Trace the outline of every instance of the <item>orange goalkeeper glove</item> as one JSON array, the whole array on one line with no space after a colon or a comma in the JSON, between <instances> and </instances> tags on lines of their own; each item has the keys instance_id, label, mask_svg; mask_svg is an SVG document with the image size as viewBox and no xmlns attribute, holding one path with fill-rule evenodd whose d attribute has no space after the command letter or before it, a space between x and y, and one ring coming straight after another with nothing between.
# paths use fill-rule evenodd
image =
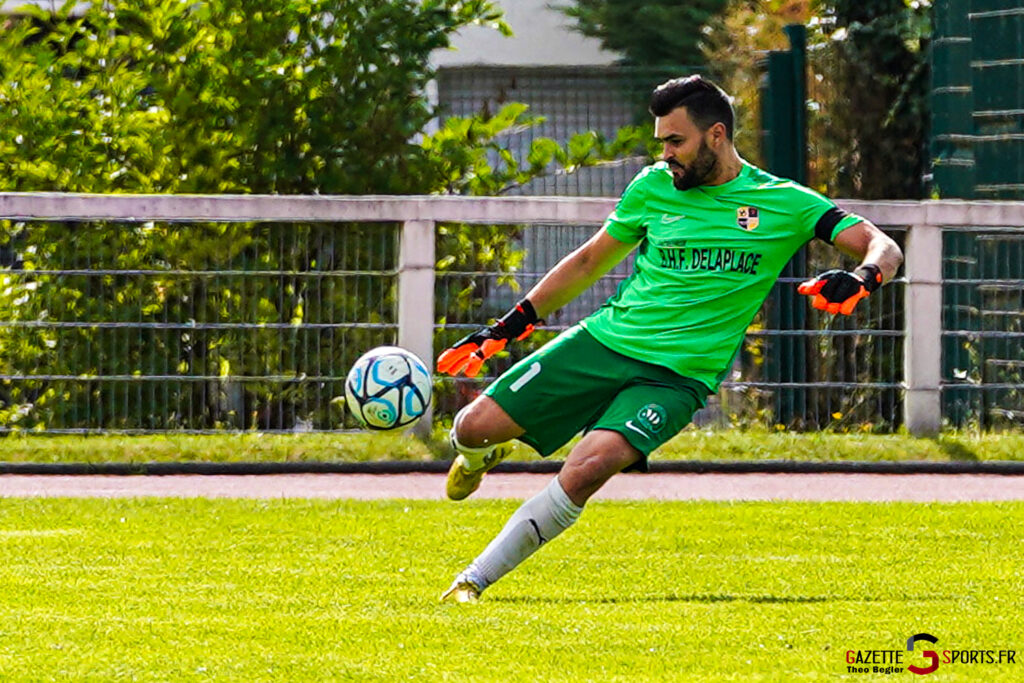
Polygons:
<instances>
[{"instance_id":1,"label":"orange goalkeeper glove","mask_svg":"<svg viewBox=\"0 0 1024 683\"><path fill-rule=\"evenodd\" d=\"M839 313L850 316L858 302L880 287L882 283L882 276L880 268L873 264L865 264L850 272L836 269L827 271L810 280L801 283L798 287L798 293L813 297L812 307L834 314Z\"/></svg>"},{"instance_id":2,"label":"orange goalkeeper glove","mask_svg":"<svg viewBox=\"0 0 1024 683\"><path fill-rule=\"evenodd\" d=\"M514 307L492 325L483 328L461 339L439 356L437 363L438 371L454 376L462 372L468 377L476 377L484 361L505 348L509 340L522 340L531 334L540 322L533 306L527 299L523 299Z\"/></svg>"}]
</instances>

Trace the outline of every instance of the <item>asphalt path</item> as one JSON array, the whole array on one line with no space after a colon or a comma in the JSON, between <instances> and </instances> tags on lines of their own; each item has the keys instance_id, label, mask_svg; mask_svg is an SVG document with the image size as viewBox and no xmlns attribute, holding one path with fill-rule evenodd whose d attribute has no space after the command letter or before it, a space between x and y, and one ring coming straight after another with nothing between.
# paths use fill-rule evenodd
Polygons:
<instances>
[{"instance_id":1,"label":"asphalt path","mask_svg":"<svg viewBox=\"0 0 1024 683\"><path fill-rule=\"evenodd\" d=\"M992 474L878 474L848 473L774 474L755 473L727 474L658 473L616 475L594 498L598 500L821 501L902 501L921 502L1024 501L1024 477ZM402 474L315 474L118 476L96 475L0 475L0 498L47 497L202 497L207 498L412 499L439 500L444 498L444 475L435 473ZM552 474L490 473L473 499L525 499L545 486Z\"/></svg>"}]
</instances>

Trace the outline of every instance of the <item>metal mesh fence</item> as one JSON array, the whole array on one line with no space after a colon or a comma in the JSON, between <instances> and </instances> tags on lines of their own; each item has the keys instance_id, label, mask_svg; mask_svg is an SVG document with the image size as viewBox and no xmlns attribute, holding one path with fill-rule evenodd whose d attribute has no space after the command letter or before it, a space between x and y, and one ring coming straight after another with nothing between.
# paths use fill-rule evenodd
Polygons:
<instances>
[{"instance_id":1,"label":"metal mesh fence","mask_svg":"<svg viewBox=\"0 0 1024 683\"><path fill-rule=\"evenodd\" d=\"M944 231L943 290L944 301L943 340L943 411L948 422L954 426L996 429L1024 424L1024 236L1019 228L1003 230L978 230L948 229Z\"/></svg>"},{"instance_id":2,"label":"metal mesh fence","mask_svg":"<svg viewBox=\"0 0 1024 683\"><path fill-rule=\"evenodd\" d=\"M734 368L732 380L723 386L724 424L758 424L795 429L855 429L867 431L891 431L901 424L901 383L903 379L904 281L898 278L859 304L853 316L833 316L811 308L805 298L796 294L796 286L808 277L828 269L852 267L836 249L816 240L807 245L807 271L794 277L780 277L748 332L743 351ZM906 235L903 226L885 229L902 246Z\"/></svg>"},{"instance_id":3,"label":"metal mesh fence","mask_svg":"<svg viewBox=\"0 0 1024 683\"><path fill-rule=\"evenodd\" d=\"M931 141L935 187L943 197L973 197L991 199L1024 199L1024 25L1024 0L972 0L935 2L934 33L932 40Z\"/></svg>"},{"instance_id":4,"label":"metal mesh fence","mask_svg":"<svg viewBox=\"0 0 1024 683\"><path fill-rule=\"evenodd\" d=\"M396 225L280 224L176 224L7 223L0 241L0 406L0 430L61 432L254 429L265 431L328 429L339 425L342 413L331 410L331 398L341 395L347 367L367 348L396 341L395 282L398 230Z\"/></svg>"},{"instance_id":5,"label":"metal mesh fence","mask_svg":"<svg viewBox=\"0 0 1024 683\"><path fill-rule=\"evenodd\" d=\"M539 125L513 132L501 141L519 157L524 159L533 140L545 136L565 144L576 133L593 131L611 140L621 127L651 122L646 107L652 88L668 79L700 70L690 67L669 68L585 67L512 67L471 66L442 68L438 74L439 103L444 114L458 116L493 113L506 103L517 102L529 105L531 114L545 117ZM636 157L615 164L583 168L572 174L550 175L536 179L511 193L525 195L614 196L620 194L630 180L650 159Z\"/></svg>"},{"instance_id":6,"label":"metal mesh fence","mask_svg":"<svg viewBox=\"0 0 1024 683\"><path fill-rule=\"evenodd\" d=\"M370 348L398 341L400 228L398 223L141 222L7 221L0 223L0 431L41 431L50 433L251 430L268 431L329 430L352 426L332 404L354 359ZM807 247L807 272L781 279L750 327L730 377L695 420L700 425L889 431L902 426L905 376L906 283L899 278L860 304L854 316L827 316L810 308L794 289L803 276L846 264L835 249L814 241ZM1024 424L1024 235L1019 228L949 227L941 218L928 225L945 225L941 258L936 240L932 262L942 261L943 307L934 306L935 341L942 325L942 410L946 425L990 429ZM593 234L596 224L510 224L521 211L509 205L498 224L437 224L433 353L505 311L560 259ZM511 364L600 306L632 271L628 258L523 343L491 361L479 379L437 378L437 413L444 421ZM885 208L892 222L925 220L930 213L908 204ZM982 204L948 208L950 221L968 223L970 211L988 212L994 205ZM884 228L902 245L908 228L892 224ZM354 208L349 220L371 220L372 210ZM415 337L428 349L430 317ZM1006 216L1017 217L1020 207L1008 207ZM500 210L490 203L483 216Z\"/></svg>"}]
</instances>

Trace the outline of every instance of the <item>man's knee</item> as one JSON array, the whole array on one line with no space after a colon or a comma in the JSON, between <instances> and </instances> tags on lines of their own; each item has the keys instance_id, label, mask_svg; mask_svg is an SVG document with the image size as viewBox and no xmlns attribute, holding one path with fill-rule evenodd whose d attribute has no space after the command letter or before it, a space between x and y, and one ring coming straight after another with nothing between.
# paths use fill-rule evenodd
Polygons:
<instances>
[{"instance_id":1,"label":"man's knee","mask_svg":"<svg viewBox=\"0 0 1024 683\"><path fill-rule=\"evenodd\" d=\"M481 409L478 400L466 406L456 415L453 425L453 435L461 445L472 448L484 447L493 443L488 427L488 422L485 410Z\"/></svg>"},{"instance_id":2,"label":"man's knee","mask_svg":"<svg viewBox=\"0 0 1024 683\"><path fill-rule=\"evenodd\" d=\"M486 396L480 396L460 411L454 420L453 431L458 443L469 448L479 448L501 443L520 435L524 432L494 400Z\"/></svg>"}]
</instances>

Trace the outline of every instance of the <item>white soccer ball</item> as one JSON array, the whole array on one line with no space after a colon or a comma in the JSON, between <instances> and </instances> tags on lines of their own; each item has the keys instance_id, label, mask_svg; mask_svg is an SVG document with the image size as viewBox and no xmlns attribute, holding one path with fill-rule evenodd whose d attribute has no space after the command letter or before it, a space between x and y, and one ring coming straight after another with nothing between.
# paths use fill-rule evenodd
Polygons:
<instances>
[{"instance_id":1,"label":"white soccer ball","mask_svg":"<svg viewBox=\"0 0 1024 683\"><path fill-rule=\"evenodd\" d=\"M364 427L373 430L392 430L410 426L424 414L430 404L432 392L431 375L427 367L417 356L402 348L393 346L381 346L368 351L355 362L348 374L345 384L345 396L348 409Z\"/></svg>"}]
</instances>

